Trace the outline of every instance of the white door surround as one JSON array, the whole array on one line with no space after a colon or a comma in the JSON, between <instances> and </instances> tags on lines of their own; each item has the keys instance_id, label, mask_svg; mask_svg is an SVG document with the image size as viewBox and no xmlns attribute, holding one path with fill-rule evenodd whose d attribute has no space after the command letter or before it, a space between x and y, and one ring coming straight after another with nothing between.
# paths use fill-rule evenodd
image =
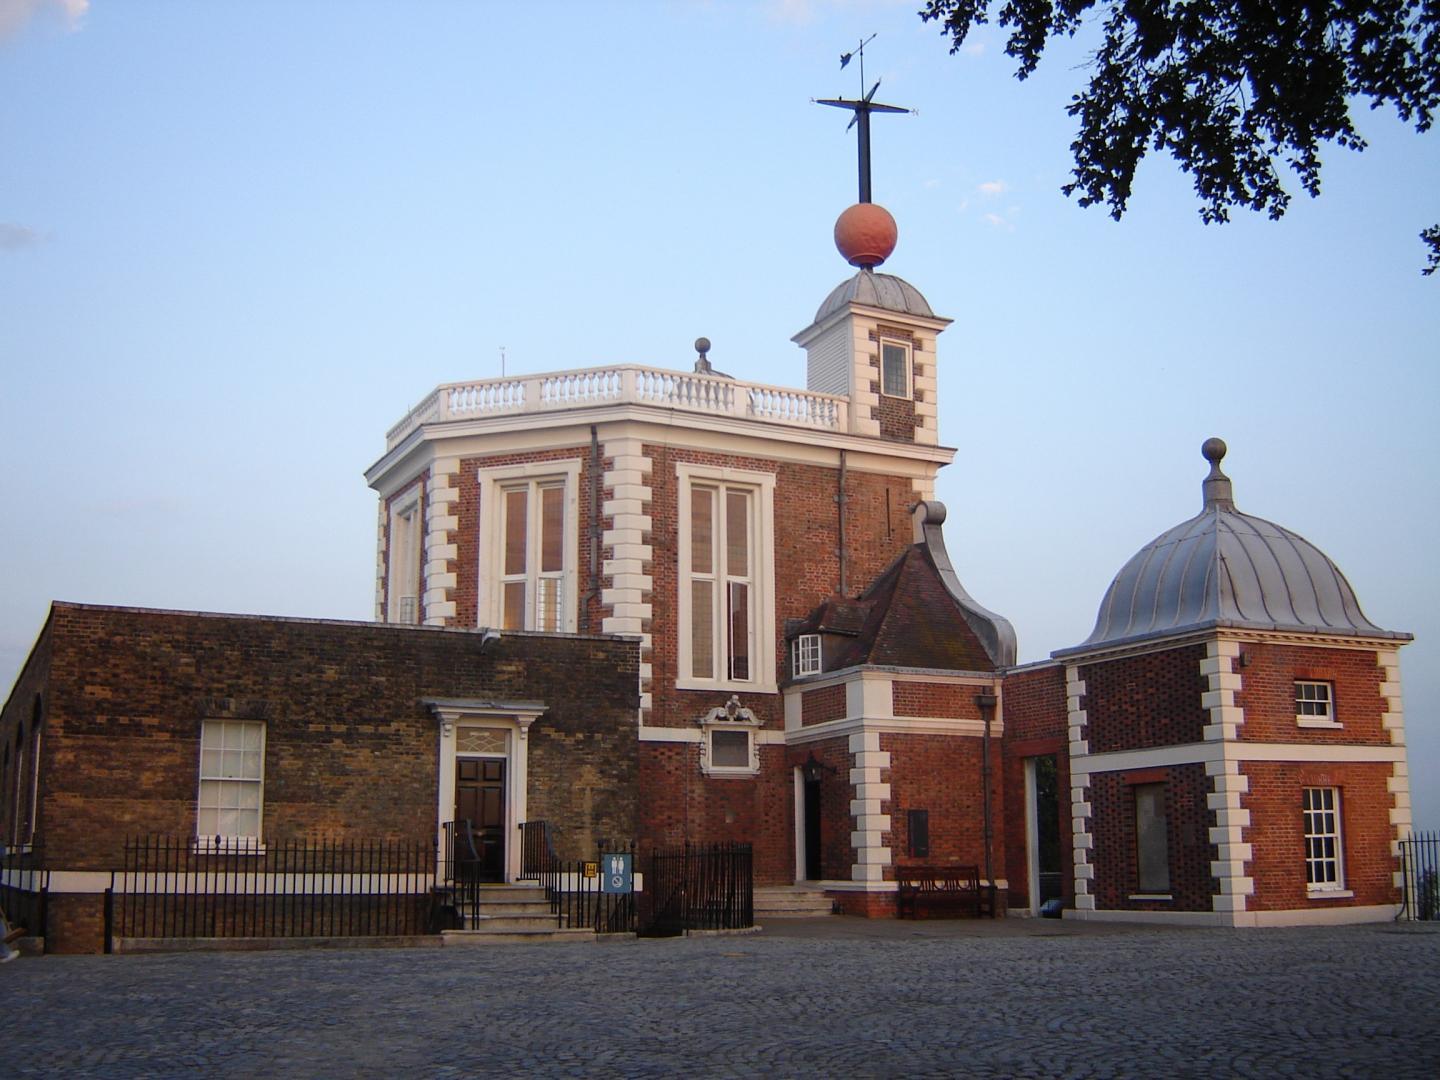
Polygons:
<instances>
[{"instance_id":1,"label":"white door surround","mask_svg":"<svg viewBox=\"0 0 1440 1080\"><path fill-rule=\"evenodd\" d=\"M519 825L527 819L527 788L528 731L531 724L548 709L544 702L467 699L425 699L425 703L439 723L436 840L439 858L443 860L443 825L454 818L459 733L461 729L487 729L505 733L504 754L507 762L505 781L505 881L516 881L522 869ZM482 753L478 756L500 756L494 753Z\"/></svg>"}]
</instances>

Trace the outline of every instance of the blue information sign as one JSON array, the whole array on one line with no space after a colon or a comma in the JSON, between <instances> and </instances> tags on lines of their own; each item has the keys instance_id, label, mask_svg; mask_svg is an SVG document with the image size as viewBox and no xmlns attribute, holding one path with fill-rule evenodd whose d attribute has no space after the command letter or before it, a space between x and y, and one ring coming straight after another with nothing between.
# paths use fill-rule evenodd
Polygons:
<instances>
[{"instance_id":1,"label":"blue information sign","mask_svg":"<svg viewBox=\"0 0 1440 1080\"><path fill-rule=\"evenodd\" d=\"M601 857L602 892L611 894L632 893L632 855L628 853L604 853Z\"/></svg>"}]
</instances>

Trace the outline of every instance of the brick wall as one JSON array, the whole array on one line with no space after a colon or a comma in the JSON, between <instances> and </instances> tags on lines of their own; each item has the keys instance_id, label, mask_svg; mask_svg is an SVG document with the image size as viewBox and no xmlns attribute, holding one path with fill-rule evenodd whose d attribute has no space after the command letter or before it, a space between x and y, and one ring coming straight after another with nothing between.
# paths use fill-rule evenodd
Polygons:
<instances>
[{"instance_id":1,"label":"brick wall","mask_svg":"<svg viewBox=\"0 0 1440 1080\"><path fill-rule=\"evenodd\" d=\"M1202 763L1126 772L1092 773L1090 792L1093 814L1091 827L1094 843L1091 860L1096 869L1092 887L1098 909L1148 911L1210 911L1217 884L1209 872L1215 849L1208 841L1214 815L1207 807L1207 794L1211 786ZM1135 783L1166 783L1167 839L1171 901L1142 901L1129 898L1139 891L1136 847L1134 789Z\"/></svg>"},{"instance_id":2,"label":"brick wall","mask_svg":"<svg viewBox=\"0 0 1440 1080\"><path fill-rule=\"evenodd\" d=\"M1204 646L1184 646L1168 650L1085 665L1079 671L1087 687L1083 705L1087 713L1087 736L1091 753L1201 742L1209 712L1202 707L1202 697L1209 685L1200 672L1200 662L1205 654Z\"/></svg>"},{"instance_id":3,"label":"brick wall","mask_svg":"<svg viewBox=\"0 0 1440 1080\"><path fill-rule=\"evenodd\" d=\"M985 862L983 792L981 774L982 744L981 738L889 733L881 735L881 749L891 753L891 797L888 807L892 829L888 839L894 863L956 863L980 865L983 877ZM992 863L998 878L1006 864L1002 818L1005 784L1000 766L1000 740L992 741ZM908 810L928 809L929 855L922 858L909 856Z\"/></svg>"},{"instance_id":4,"label":"brick wall","mask_svg":"<svg viewBox=\"0 0 1440 1080\"><path fill-rule=\"evenodd\" d=\"M844 718L847 713L847 686L842 683L806 691L801 696L801 726L811 725Z\"/></svg>"},{"instance_id":5,"label":"brick wall","mask_svg":"<svg viewBox=\"0 0 1440 1080\"><path fill-rule=\"evenodd\" d=\"M1237 732L1242 740L1380 745L1389 745L1391 736L1381 726L1385 703L1380 693L1381 675L1374 649L1343 650L1264 643L1246 643L1241 647L1246 666L1236 666L1242 677L1242 689L1236 692L1236 703L1245 710L1245 722ZM1332 683L1334 718L1343 725L1341 729L1301 728L1296 721L1294 685L1297 680L1325 681Z\"/></svg>"},{"instance_id":6,"label":"brick wall","mask_svg":"<svg viewBox=\"0 0 1440 1080\"><path fill-rule=\"evenodd\" d=\"M980 719L980 711L974 700L977 695L987 691L988 687L912 681L896 679L892 683L892 704L893 714L900 717Z\"/></svg>"},{"instance_id":7,"label":"brick wall","mask_svg":"<svg viewBox=\"0 0 1440 1080\"><path fill-rule=\"evenodd\" d=\"M1249 779L1249 792L1242 797L1242 806L1250 811L1251 825L1243 830L1243 839L1252 845L1253 860L1250 867L1256 890L1248 905L1253 910L1358 906L1399 903L1399 892L1392 883L1398 865L1389 848L1395 832L1388 819L1393 800L1386 787L1392 769L1389 763L1313 763L1245 762L1242 769ZM1335 787L1340 789L1341 835L1344 854L1344 885L1355 893L1352 899L1311 899L1306 892L1304 828L1302 809L1302 789L1306 787Z\"/></svg>"},{"instance_id":8,"label":"brick wall","mask_svg":"<svg viewBox=\"0 0 1440 1080\"><path fill-rule=\"evenodd\" d=\"M550 707L529 729L530 815L567 827L574 844L587 851L600 836L625 837L635 833L636 752L633 728L638 660L636 643L593 638L507 635L481 654L478 634L434 629L58 606L50 624L53 642L43 821L47 862L64 869L105 869L118 862L127 832L194 833L201 720L209 718L257 719L266 722L264 835L273 841L312 835L423 841L435 836L439 725L421 702L426 697L545 701Z\"/></svg>"},{"instance_id":9,"label":"brick wall","mask_svg":"<svg viewBox=\"0 0 1440 1080\"><path fill-rule=\"evenodd\" d=\"M1063 665L1055 664L1006 674L1003 683L1002 708L1006 743L1045 739L1065 739L1068 735L1068 714L1065 689L1065 671Z\"/></svg>"},{"instance_id":10,"label":"brick wall","mask_svg":"<svg viewBox=\"0 0 1440 1080\"><path fill-rule=\"evenodd\" d=\"M700 772L698 743L640 743L639 762L640 813L639 837L642 854L654 847L675 847L686 843L751 842L754 846L754 870L756 885L788 884L794 881L793 781L783 745L760 746L761 773L752 777L707 777Z\"/></svg>"}]
</instances>

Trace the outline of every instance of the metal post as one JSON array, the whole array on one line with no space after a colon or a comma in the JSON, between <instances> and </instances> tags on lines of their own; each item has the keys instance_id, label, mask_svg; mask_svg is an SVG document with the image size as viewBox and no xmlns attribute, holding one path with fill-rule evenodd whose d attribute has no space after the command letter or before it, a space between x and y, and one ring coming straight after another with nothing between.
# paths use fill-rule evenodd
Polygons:
<instances>
[{"instance_id":1,"label":"metal post","mask_svg":"<svg viewBox=\"0 0 1440 1080\"><path fill-rule=\"evenodd\" d=\"M996 889L993 867L993 840L991 798L991 725L998 698L993 694L976 694L975 701L980 710L983 724L982 757L981 773L983 806L983 828L985 871L990 893L990 916L995 918L996 906L995 901Z\"/></svg>"}]
</instances>

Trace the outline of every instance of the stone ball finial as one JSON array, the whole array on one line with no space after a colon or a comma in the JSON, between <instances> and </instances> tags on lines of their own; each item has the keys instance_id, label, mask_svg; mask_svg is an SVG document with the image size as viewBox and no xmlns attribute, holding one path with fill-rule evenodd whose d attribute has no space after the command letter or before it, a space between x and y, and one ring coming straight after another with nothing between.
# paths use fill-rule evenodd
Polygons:
<instances>
[{"instance_id":1,"label":"stone ball finial","mask_svg":"<svg viewBox=\"0 0 1440 1080\"><path fill-rule=\"evenodd\" d=\"M898 239L898 229L892 215L882 207L873 203L858 203L844 210L837 220L834 230L836 247L849 264L868 269L882 264L892 254Z\"/></svg>"},{"instance_id":2,"label":"stone ball finial","mask_svg":"<svg viewBox=\"0 0 1440 1080\"><path fill-rule=\"evenodd\" d=\"M1202 444L1202 454L1210 465L1210 470L1202 485L1204 509L1216 509L1233 511L1235 509L1231 479L1221 471L1220 464L1228 449L1224 441L1217 437L1211 437Z\"/></svg>"}]
</instances>

